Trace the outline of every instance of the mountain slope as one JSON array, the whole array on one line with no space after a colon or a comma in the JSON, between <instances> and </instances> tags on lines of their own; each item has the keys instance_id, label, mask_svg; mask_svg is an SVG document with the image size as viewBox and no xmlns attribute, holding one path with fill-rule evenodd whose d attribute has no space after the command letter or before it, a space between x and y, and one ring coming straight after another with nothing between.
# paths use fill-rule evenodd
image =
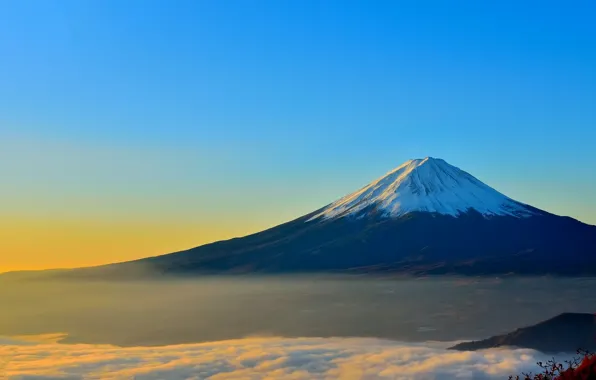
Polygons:
<instances>
[{"instance_id":1,"label":"mountain slope","mask_svg":"<svg viewBox=\"0 0 596 380\"><path fill-rule=\"evenodd\" d=\"M139 271L150 274L247 273L332 272L336 271L383 272L421 274L461 274L474 275L515 273L530 274L596 275L596 227L587 225L571 218L557 216L513 200L484 184L469 174L438 159L427 158L407 162L364 188L325 207L295 220L249 236L209 244L181 252L125 263L71 271L70 275L130 276Z\"/></svg>"},{"instance_id":2,"label":"mountain slope","mask_svg":"<svg viewBox=\"0 0 596 380\"><path fill-rule=\"evenodd\" d=\"M507 334L492 337L485 340L459 343L449 349L467 351L509 346L533 349L549 353L569 352L574 353L579 349L591 351L596 350L596 314L564 313L555 317L532 326L521 328Z\"/></svg>"}]
</instances>

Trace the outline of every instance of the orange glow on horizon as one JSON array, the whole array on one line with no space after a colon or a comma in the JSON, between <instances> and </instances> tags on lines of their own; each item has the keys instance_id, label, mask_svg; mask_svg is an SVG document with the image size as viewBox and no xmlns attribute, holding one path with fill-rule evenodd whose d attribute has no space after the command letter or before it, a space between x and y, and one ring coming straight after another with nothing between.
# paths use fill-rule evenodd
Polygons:
<instances>
[{"instance_id":1,"label":"orange glow on horizon","mask_svg":"<svg viewBox=\"0 0 596 380\"><path fill-rule=\"evenodd\" d=\"M238 223L231 225L227 223L190 223L182 221L177 224L137 222L118 223L101 221L69 221L28 219L14 220L0 220L0 250L2 258L0 262L0 273L21 270L33 270L90 266L130 260L183 250L210 242L244 235L257 231L259 227L249 228Z\"/></svg>"}]
</instances>

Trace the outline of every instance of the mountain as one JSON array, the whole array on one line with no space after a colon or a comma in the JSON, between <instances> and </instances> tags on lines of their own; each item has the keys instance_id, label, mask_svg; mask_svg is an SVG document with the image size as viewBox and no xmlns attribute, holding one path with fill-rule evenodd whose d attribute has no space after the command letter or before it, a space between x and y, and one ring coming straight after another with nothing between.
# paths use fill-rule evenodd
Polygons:
<instances>
[{"instance_id":1,"label":"mountain","mask_svg":"<svg viewBox=\"0 0 596 380\"><path fill-rule=\"evenodd\" d=\"M130 262L72 271L71 275L115 275L130 276L134 273L190 275L202 273L376 272L405 273L417 275L434 274L493 275L514 273L523 274L596 275L596 228L568 217L557 216L509 198L462 170L440 159L427 157L408 161L363 188L300 218L252 235L208 244L180 252Z\"/></svg>"},{"instance_id":2,"label":"mountain","mask_svg":"<svg viewBox=\"0 0 596 380\"><path fill-rule=\"evenodd\" d=\"M596 351L596 314L564 313L555 317L532 326L521 328L507 334L492 337L485 340L461 343L449 348L454 350L469 351L498 347L510 346L533 349L547 353L555 353L566 352L575 353L578 349L587 350L591 352Z\"/></svg>"}]
</instances>

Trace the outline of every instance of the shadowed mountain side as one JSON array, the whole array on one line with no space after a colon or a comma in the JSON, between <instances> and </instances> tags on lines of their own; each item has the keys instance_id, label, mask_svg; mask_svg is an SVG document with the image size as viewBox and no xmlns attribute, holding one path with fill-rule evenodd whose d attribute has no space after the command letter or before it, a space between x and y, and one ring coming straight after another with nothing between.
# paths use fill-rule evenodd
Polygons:
<instances>
[{"instance_id":1,"label":"shadowed mountain side","mask_svg":"<svg viewBox=\"0 0 596 380\"><path fill-rule=\"evenodd\" d=\"M478 341L460 343L450 348L454 350L469 351L499 347L510 346L533 349L547 353L555 353L566 352L575 353L579 348L593 352L596 351L596 314L564 313L553 318L529 327L521 328L513 332Z\"/></svg>"},{"instance_id":2,"label":"shadowed mountain side","mask_svg":"<svg viewBox=\"0 0 596 380\"><path fill-rule=\"evenodd\" d=\"M344 272L381 273L486 275L505 274L540 275L596 275L596 227L587 225L571 218L557 216L509 198L466 172L440 159L428 157L408 161L366 186L316 211L295 220L249 236L209 244L188 250L131 262L65 272L67 276L100 276L129 278L144 275L191 275L195 274Z\"/></svg>"},{"instance_id":3,"label":"shadowed mountain side","mask_svg":"<svg viewBox=\"0 0 596 380\"><path fill-rule=\"evenodd\" d=\"M545 213L527 218L504 216L485 217L473 211L457 217L446 215L416 212L397 218L380 217L371 210L366 218L345 217L334 219L306 222L312 214L253 235L205 245L185 251L119 264L73 270L64 273L69 276L110 276L125 277L139 275L189 275L203 273L307 273L311 272L404 273L416 275L435 274L489 275L504 274L543 275L596 275L596 227L587 225L570 218L560 217Z\"/></svg>"}]
</instances>

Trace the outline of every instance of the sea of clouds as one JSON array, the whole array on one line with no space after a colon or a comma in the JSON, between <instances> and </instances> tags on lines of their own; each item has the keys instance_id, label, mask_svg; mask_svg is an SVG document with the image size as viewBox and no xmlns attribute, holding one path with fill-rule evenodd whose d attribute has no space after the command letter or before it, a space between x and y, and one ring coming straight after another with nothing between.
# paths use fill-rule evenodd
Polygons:
<instances>
[{"instance_id":1,"label":"sea of clouds","mask_svg":"<svg viewBox=\"0 0 596 380\"><path fill-rule=\"evenodd\" d=\"M453 378L470 379L506 379L509 375L538 370L535 362L547 359L543 355L533 350L519 349L494 349L477 352L462 352L447 350L448 344L440 343L414 344L367 338L251 338L207 343L174 345L154 347L119 347L110 345L57 343L55 339L41 339L34 341L21 337L11 338L0 338L0 379L16 380L79 379L211 379L215 380L228 379L449 379Z\"/></svg>"}]
</instances>

